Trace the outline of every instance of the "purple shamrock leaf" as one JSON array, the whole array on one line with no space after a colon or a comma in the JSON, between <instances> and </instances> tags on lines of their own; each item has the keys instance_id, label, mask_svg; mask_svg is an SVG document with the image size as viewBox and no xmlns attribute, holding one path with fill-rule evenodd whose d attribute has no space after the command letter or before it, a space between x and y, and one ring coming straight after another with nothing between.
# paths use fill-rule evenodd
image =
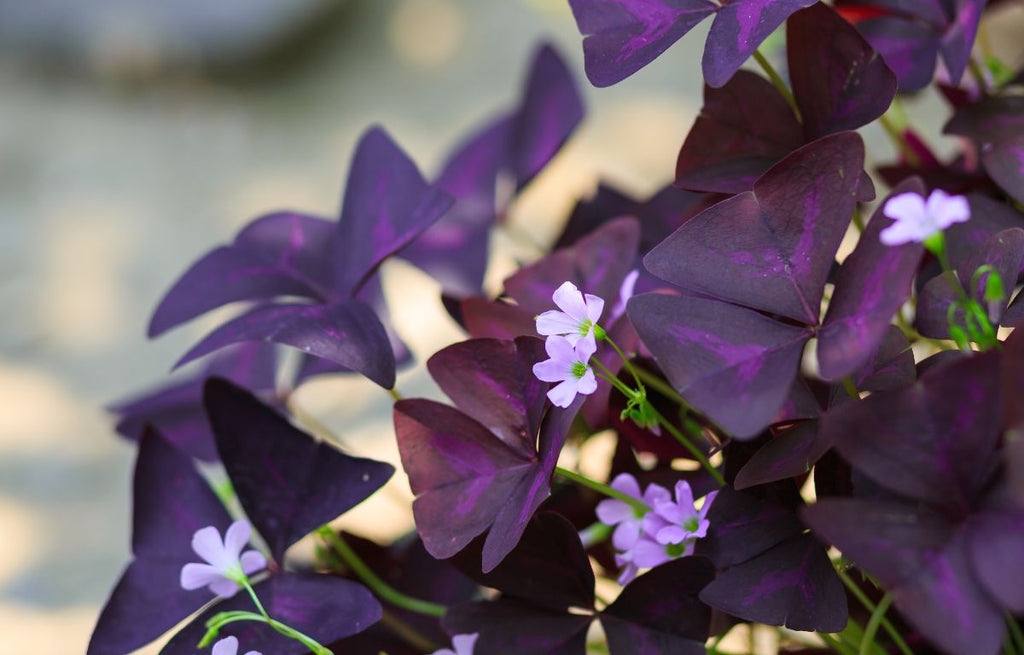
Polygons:
<instances>
[{"instance_id":1,"label":"purple shamrock leaf","mask_svg":"<svg viewBox=\"0 0 1024 655\"><path fill-rule=\"evenodd\" d=\"M654 355L669 381L693 406L738 438L752 438L770 421L786 398L797 373L803 346L812 336L811 330L781 323L751 310L715 300L688 296L678 297L659 294L644 294L631 299L628 306L629 317L643 341Z\"/></svg>"},{"instance_id":2,"label":"purple shamrock leaf","mask_svg":"<svg viewBox=\"0 0 1024 655\"><path fill-rule=\"evenodd\" d=\"M135 468L132 548L133 560L124 572L103 608L87 649L88 655L118 655L138 649L171 628L210 600L210 593L204 590L184 591L179 583L182 566L195 557L190 544L190 535L209 525L225 531L231 521L225 509L195 468L190 458L170 445L155 431L149 430L141 437Z\"/></svg>"},{"instance_id":3,"label":"purple shamrock leaf","mask_svg":"<svg viewBox=\"0 0 1024 655\"><path fill-rule=\"evenodd\" d=\"M715 88L705 85L703 108L687 135L678 157L676 171L676 184L684 189L725 193L740 193L750 190L754 181L775 163L804 144L802 128L785 99L769 81L752 72L740 70L724 87Z\"/></svg>"},{"instance_id":4,"label":"purple shamrock leaf","mask_svg":"<svg viewBox=\"0 0 1024 655\"><path fill-rule=\"evenodd\" d=\"M798 535L805 529L798 518L790 511L745 492L738 492L725 486L719 492L708 514L710 526L707 536L696 543L696 554L711 559L718 569L724 569L749 560L794 536Z\"/></svg>"},{"instance_id":5,"label":"purple shamrock leaf","mask_svg":"<svg viewBox=\"0 0 1024 655\"><path fill-rule=\"evenodd\" d=\"M587 76L595 86L604 87L621 81L652 61L709 15L716 14L705 45L702 67L705 79L710 86L719 87L725 84L766 38L794 12L813 3L807 0L743 0L723 5L717 5L706 0L569 0L580 32L586 37L583 43Z\"/></svg>"},{"instance_id":6,"label":"purple shamrock leaf","mask_svg":"<svg viewBox=\"0 0 1024 655\"><path fill-rule=\"evenodd\" d=\"M923 252L923 246L916 242L893 246L884 244L879 235L893 222L883 213L884 203L874 213L861 236L854 251L844 262L835 281L835 290L820 330L817 354L822 378L832 381L839 380L857 370L873 352L893 317L910 295L912 282ZM905 182L891 191L890 198L907 193L924 194L924 185L916 178Z\"/></svg>"},{"instance_id":7,"label":"purple shamrock leaf","mask_svg":"<svg viewBox=\"0 0 1024 655\"><path fill-rule=\"evenodd\" d=\"M778 314L813 326L818 324L820 301L825 282L853 210L863 164L863 143L857 134L848 132L827 136L792 153L761 176L751 190L717 204L687 222L645 257L644 264L652 274L682 287L731 302Z\"/></svg>"},{"instance_id":8,"label":"purple shamrock leaf","mask_svg":"<svg viewBox=\"0 0 1024 655\"><path fill-rule=\"evenodd\" d=\"M401 257L416 265L439 281L446 292L460 297L480 293L487 264L490 227L504 215L509 198L498 198L497 191L501 178L509 176L517 192L526 186L557 153L584 116L583 102L567 65L551 46L543 44L534 55L519 104L514 110L505 113L476 132L455 150L443 168L437 182L438 186L456 199L449 212L428 229L403 251Z\"/></svg>"},{"instance_id":9,"label":"purple shamrock leaf","mask_svg":"<svg viewBox=\"0 0 1024 655\"><path fill-rule=\"evenodd\" d=\"M360 503L385 483L395 471L391 465L373 460L351 457L293 427L285 418L246 391L225 380L213 379L205 383L204 401L216 439L218 451L243 508L268 545L274 558L281 563L286 549L305 535Z\"/></svg>"},{"instance_id":10,"label":"purple shamrock leaf","mask_svg":"<svg viewBox=\"0 0 1024 655\"><path fill-rule=\"evenodd\" d=\"M610 652L616 654L635 653L645 655L699 655L704 653L711 613L710 608L698 599L698 594L714 577L714 569L706 559L697 557L685 557L659 566L639 577L627 586L615 601L600 614L600 620L608 640Z\"/></svg>"},{"instance_id":11,"label":"purple shamrock leaf","mask_svg":"<svg viewBox=\"0 0 1024 655\"><path fill-rule=\"evenodd\" d=\"M374 276L379 263L408 244L446 211L453 199L425 183L414 165L381 128L371 128L362 136L352 161L341 218L337 223L295 213L282 213L261 217L241 231L232 245L215 250L191 267L162 299L149 329L152 336L216 307L236 300L256 300L260 302L247 313L221 326L191 350L179 364L239 341L267 341L289 345L334 362L338 369L359 371L382 386L393 386L395 362L387 331L373 310L381 303ZM297 297L306 302L283 301L282 297Z\"/></svg>"},{"instance_id":12,"label":"purple shamrock leaf","mask_svg":"<svg viewBox=\"0 0 1024 655\"><path fill-rule=\"evenodd\" d=\"M255 585L254 589L268 613L274 618L322 643L328 643L362 631L380 620L383 609L368 589L359 584L333 576L284 572ZM308 648L296 640L281 635L265 623L250 621L237 621L220 628L220 636L234 636L242 643L260 647L264 653L287 655L299 655L310 652ZM199 642L206 632L205 622L219 612L237 610L252 611L252 602L246 594L240 595L209 608L173 637L161 651L161 655L193 655Z\"/></svg>"},{"instance_id":13,"label":"purple shamrock leaf","mask_svg":"<svg viewBox=\"0 0 1024 655\"><path fill-rule=\"evenodd\" d=\"M403 465L417 498L412 505L417 528L429 553L441 559L453 556L491 525L483 550L483 569L490 572L514 548L534 511L550 493L550 478L570 425L583 399L579 398L567 409L553 408L540 420L536 394L544 392L532 378L532 366L543 357L543 342L524 336L513 343L494 340L472 340L450 346L436 355L451 369L471 378L477 392L467 383L441 382L446 388L457 389L454 399L465 412L426 399L400 400L394 407L395 429ZM471 416L500 420L498 424L485 426ZM484 407L491 402L508 406L499 410ZM488 369L476 370L480 361L490 361ZM437 370L438 364L427 364Z\"/></svg>"},{"instance_id":14,"label":"purple shamrock leaf","mask_svg":"<svg viewBox=\"0 0 1024 655\"><path fill-rule=\"evenodd\" d=\"M273 346L260 343L247 343L224 350L212 357L202 371L180 381L117 403L109 407L109 411L120 417L115 430L132 441L140 441L147 425L151 425L169 442L196 458L208 461L217 460L216 449L202 403L202 385L206 378L214 376L227 378L256 392L272 391L275 387L276 352Z\"/></svg>"},{"instance_id":15,"label":"purple shamrock leaf","mask_svg":"<svg viewBox=\"0 0 1024 655\"><path fill-rule=\"evenodd\" d=\"M822 501L804 510L804 518L814 530L887 587L902 615L946 652L991 655L999 651L1003 610L1020 611L1019 590L1024 583L1018 567L1003 568L1008 553L1019 547L1024 510L1007 500L998 477L999 445L1009 417L1001 412L1008 398L1018 399L1022 391L1014 370L1020 366L1020 337L1014 332L1001 350L962 357L930 367L915 386L840 406L826 419L837 449L857 471L884 488L902 495L885 500L841 499ZM894 479L894 461L899 471Z\"/></svg>"},{"instance_id":16,"label":"purple shamrock leaf","mask_svg":"<svg viewBox=\"0 0 1024 655\"><path fill-rule=\"evenodd\" d=\"M792 15L787 23L787 57L793 93L802 118L805 138L812 139L831 133L858 128L881 116L888 108L896 92L896 77L862 36L832 8L825 4L817 3Z\"/></svg>"},{"instance_id":17,"label":"purple shamrock leaf","mask_svg":"<svg viewBox=\"0 0 1024 655\"><path fill-rule=\"evenodd\" d=\"M965 259L981 249L990 238L998 232L1015 227L1024 227L1024 216L1007 204L979 194L969 194L967 198L971 216L970 220L952 225L944 231L948 257L952 268L957 270Z\"/></svg>"},{"instance_id":18,"label":"purple shamrock leaf","mask_svg":"<svg viewBox=\"0 0 1024 655\"><path fill-rule=\"evenodd\" d=\"M898 78L900 91L908 92L922 89L931 82L937 57L941 53L952 83L959 84L968 62L985 0L952 0L945 2L934 0L850 0L842 3L839 10L864 8L873 16L857 23L858 29L879 53Z\"/></svg>"},{"instance_id":19,"label":"purple shamrock leaf","mask_svg":"<svg viewBox=\"0 0 1024 655\"><path fill-rule=\"evenodd\" d=\"M260 305L216 328L178 360L176 367L231 344L244 342L263 341L293 346L311 355L325 359L361 373L374 382L386 388L394 387L395 376L395 356L386 330L371 307L359 299L351 298L325 304L273 303Z\"/></svg>"},{"instance_id":20,"label":"purple shamrock leaf","mask_svg":"<svg viewBox=\"0 0 1024 655\"><path fill-rule=\"evenodd\" d=\"M839 632L845 628L848 618L845 590L834 570L826 552L811 535L800 535L775 546L752 559L725 570L700 593L700 599L711 606L747 620L772 625L784 625L795 630L827 632Z\"/></svg>"},{"instance_id":21,"label":"purple shamrock leaf","mask_svg":"<svg viewBox=\"0 0 1024 655\"><path fill-rule=\"evenodd\" d=\"M555 655L585 655L587 631L593 619L590 614L577 614L551 610L513 598L501 598L495 601L470 603L450 609L442 621L447 631L452 634L480 633L474 653L501 653L505 655L533 655L540 653Z\"/></svg>"},{"instance_id":22,"label":"purple shamrock leaf","mask_svg":"<svg viewBox=\"0 0 1024 655\"><path fill-rule=\"evenodd\" d=\"M1024 203L1024 96L1004 96L988 98L960 109L944 127L944 133L965 136L975 141L980 148L982 165L994 181L1015 200Z\"/></svg>"}]
</instances>

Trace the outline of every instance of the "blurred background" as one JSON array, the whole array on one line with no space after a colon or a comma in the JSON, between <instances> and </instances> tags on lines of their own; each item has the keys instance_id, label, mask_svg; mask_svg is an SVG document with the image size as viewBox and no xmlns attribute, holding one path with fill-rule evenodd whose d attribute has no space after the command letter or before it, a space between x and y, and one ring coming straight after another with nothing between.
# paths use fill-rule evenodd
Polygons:
<instances>
[{"instance_id":1,"label":"blurred background","mask_svg":"<svg viewBox=\"0 0 1024 655\"><path fill-rule=\"evenodd\" d=\"M564 0L0 0L0 404L0 653L30 652L41 655L84 651L99 609L129 558L130 492L134 446L117 438L103 406L163 380L170 366L217 318L200 319L151 343L144 336L151 310L176 277L203 252L232 238L237 228L258 214L285 208L336 217L351 152L363 128L381 122L430 178L466 132L516 102L530 54L539 42L550 39L573 66L589 108L583 127L515 207L510 221L544 244L556 237L573 203L603 179L641 196L670 181L678 149L701 104L700 60L705 24L640 73L611 89L593 89L584 78L579 34ZM334 377L303 386L296 401L354 453L396 461L388 395L366 380ZM383 273L396 325L421 363L398 378L405 395L435 394L420 365L434 350L461 337L440 307L437 285L407 266L389 263ZM360 532L384 540L411 528L408 483L402 474L345 521ZM946 113L927 94L909 105L914 120L935 136ZM494 243L500 252L488 277L494 292L521 253L512 244ZM995 35L1019 44L1020 6L1014 5L1016 23L993 25ZM893 151L874 128L864 130L877 156L888 159Z\"/></svg>"}]
</instances>

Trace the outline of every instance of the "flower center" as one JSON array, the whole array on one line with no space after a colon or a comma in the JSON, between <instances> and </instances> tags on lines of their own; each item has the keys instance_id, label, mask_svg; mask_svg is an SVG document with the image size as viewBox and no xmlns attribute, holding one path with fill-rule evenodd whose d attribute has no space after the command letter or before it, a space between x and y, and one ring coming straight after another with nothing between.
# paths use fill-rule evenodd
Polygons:
<instances>
[{"instance_id":1,"label":"flower center","mask_svg":"<svg viewBox=\"0 0 1024 655\"><path fill-rule=\"evenodd\" d=\"M697 531L699 526L699 520L695 517L691 517L683 523L683 528L688 532L693 533Z\"/></svg>"},{"instance_id":2,"label":"flower center","mask_svg":"<svg viewBox=\"0 0 1024 655\"><path fill-rule=\"evenodd\" d=\"M588 319L583 319L580 323L578 327L579 334L583 336L588 335L593 325L592 321Z\"/></svg>"},{"instance_id":3,"label":"flower center","mask_svg":"<svg viewBox=\"0 0 1024 655\"><path fill-rule=\"evenodd\" d=\"M587 363L579 362L574 362L571 370L572 374L575 378L580 379L585 375L588 369Z\"/></svg>"}]
</instances>

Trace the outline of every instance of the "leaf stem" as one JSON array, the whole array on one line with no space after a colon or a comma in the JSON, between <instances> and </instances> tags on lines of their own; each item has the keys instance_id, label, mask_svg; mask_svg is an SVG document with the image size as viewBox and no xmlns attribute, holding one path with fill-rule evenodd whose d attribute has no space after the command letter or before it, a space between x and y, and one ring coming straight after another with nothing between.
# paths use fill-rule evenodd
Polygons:
<instances>
[{"instance_id":1,"label":"leaf stem","mask_svg":"<svg viewBox=\"0 0 1024 655\"><path fill-rule=\"evenodd\" d=\"M633 509L642 514L650 512L653 509L643 501L627 495L609 486L586 477L571 470L556 466L555 473L563 477L611 498L617 499L630 505Z\"/></svg>"},{"instance_id":2,"label":"leaf stem","mask_svg":"<svg viewBox=\"0 0 1024 655\"><path fill-rule=\"evenodd\" d=\"M874 644L875 637L881 622L884 618L885 614L892 602L892 597L890 593L886 593L873 611L865 627L859 650L857 655L868 655Z\"/></svg>"},{"instance_id":3,"label":"leaf stem","mask_svg":"<svg viewBox=\"0 0 1024 655\"><path fill-rule=\"evenodd\" d=\"M367 585L378 596L389 603L397 607L428 616L443 617L447 611L447 607L438 604L408 596L398 591L386 583L363 562L356 553L344 540L341 536L328 526L322 526L316 532L327 541L361 581Z\"/></svg>"},{"instance_id":4,"label":"leaf stem","mask_svg":"<svg viewBox=\"0 0 1024 655\"><path fill-rule=\"evenodd\" d=\"M660 424L682 445L688 450L691 454L705 469L716 481L721 486L726 486L726 481L722 475L710 462L703 452L698 448L669 421L652 405L651 409Z\"/></svg>"},{"instance_id":5,"label":"leaf stem","mask_svg":"<svg viewBox=\"0 0 1024 655\"><path fill-rule=\"evenodd\" d=\"M876 609L875 605L860 588L852 578L839 566L836 571L844 585L868 612L874 613ZM895 628L890 621L883 617L880 621L882 629L887 633L902 655L913 655L912 651Z\"/></svg>"},{"instance_id":6,"label":"leaf stem","mask_svg":"<svg viewBox=\"0 0 1024 655\"><path fill-rule=\"evenodd\" d=\"M398 387L388 388L387 391L392 398L396 402L403 399L403 396L397 388Z\"/></svg>"},{"instance_id":7,"label":"leaf stem","mask_svg":"<svg viewBox=\"0 0 1024 655\"><path fill-rule=\"evenodd\" d=\"M789 105L794 113L798 121L802 123L802 116L792 93L776 70L759 50L754 50L753 57Z\"/></svg>"}]
</instances>

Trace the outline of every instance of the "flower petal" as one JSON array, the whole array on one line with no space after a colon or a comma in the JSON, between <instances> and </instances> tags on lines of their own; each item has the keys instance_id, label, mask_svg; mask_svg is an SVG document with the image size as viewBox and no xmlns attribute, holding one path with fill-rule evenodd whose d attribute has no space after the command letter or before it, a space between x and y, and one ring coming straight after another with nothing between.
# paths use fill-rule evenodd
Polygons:
<instances>
[{"instance_id":1,"label":"flower petal","mask_svg":"<svg viewBox=\"0 0 1024 655\"><path fill-rule=\"evenodd\" d=\"M584 297L586 310L586 318L590 320L593 323L597 323L603 311L605 302L603 299L598 296L586 293Z\"/></svg>"},{"instance_id":2,"label":"flower petal","mask_svg":"<svg viewBox=\"0 0 1024 655\"><path fill-rule=\"evenodd\" d=\"M565 408L572 404L573 400L577 394L577 382L574 378L570 380L565 380L548 391L547 396L555 406Z\"/></svg>"},{"instance_id":3,"label":"flower petal","mask_svg":"<svg viewBox=\"0 0 1024 655\"><path fill-rule=\"evenodd\" d=\"M473 655L473 651L475 643L479 636L479 633L474 633L468 634L455 635L452 640L456 655Z\"/></svg>"},{"instance_id":4,"label":"flower petal","mask_svg":"<svg viewBox=\"0 0 1024 655\"><path fill-rule=\"evenodd\" d=\"M222 571L226 569L224 550L224 546L218 530L213 526L208 526L196 531L192 539L192 548L196 553L210 564Z\"/></svg>"},{"instance_id":5,"label":"flower petal","mask_svg":"<svg viewBox=\"0 0 1024 655\"><path fill-rule=\"evenodd\" d=\"M209 585L218 580L223 579L223 577L218 569L208 564L192 563L183 565L180 576L180 584L182 588L189 591L201 588Z\"/></svg>"},{"instance_id":6,"label":"flower petal","mask_svg":"<svg viewBox=\"0 0 1024 655\"><path fill-rule=\"evenodd\" d=\"M580 321L587 317L587 308L582 294L576 286L571 281L566 281L554 292L552 298L556 305L570 316Z\"/></svg>"},{"instance_id":7,"label":"flower petal","mask_svg":"<svg viewBox=\"0 0 1024 655\"><path fill-rule=\"evenodd\" d=\"M546 382L558 382L567 380L572 378L571 369L571 364L554 359L550 359L535 364L532 369L534 375L540 380Z\"/></svg>"},{"instance_id":8,"label":"flower petal","mask_svg":"<svg viewBox=\"0 0 1024 655\"><path fill-rule=\"evenodd\" d=\"M239 643L237 638L233 636L228 636L216 642L213 647L211 655L236 655Z\"/></svg>"},{"instance_id":9,"label":"flower petal","mask_svg":"<svg viewBox=\"0 0 1024 655\"><path fill-rule=\"evenodd\" d=\"M536 317L536 329L539 335L574 335L579 336L579 329L581 321L570 316L564 312L556 310L549 310Z\"/></svg>"},{"instance_id":10,"label":"flower petal","mask_svg":"<svg viewBox=\"0 0 1024 655\"><path fill-rule=\"evenodd\" d=\"M588 368L584 374L577 382L577 393L584 395L589 395L595 392L597 388L597 383L595 375L592 369Z\"/></svg>"},{"instance_id":11,"label":"flower petal","mask_svg":"<svg viewBox=\"0 0 1024 655\"><path fill-rule=\"evenodd\" d=\"M884 215L898 222L909 221L915 223L919 223L924 220L927 212L924 198L918 194L913 192L907 192L892 197L885 204L883 210Z\"/></svg>"},{"instance_id":12,"label":"flower petal","mask_svg":"<svg viewBox=\"0 0 1024 655\"><path fill-rule=\"evenodd\" d=\"M255 550L248 550L241 555L240 560L242 570L247 576L262 570L267 567L267 561L263 554Z\"/></svg>"},{"instance_id":13,"label":"flower petal","mask_svg":"<svg viewBox=\"0 0 1024 655\"><path fill-rule=\"evenodd\" d=\"M252 533L251 527L247 520L239 520L232 523L226 531L224 541L224 549L225 555L231 558L231 562L234 563L238 561L243 548L247 545Z\"/></svg>"},{"instance_id":14,"label":"flower petal","mask_svg":"<svg viewBox=\"0 0 1024 655\"><path fill-rule=\"evenodd\" d=\"M642 496L638 481L633 475L626 473L621 473L614 478L610 485L612 488L624 494L639 500L642 499Z\"/></svg>"},{"instance_id":15,"label":"flower petal","mask_svg":"<svg viewBox=\"0 0 1024 655\"><path fill-rule=\"evenodd\" d=\"M222 598L231 598L242 588L239 584L227 578L220 577L219 579L210 583L209 586L210 591Z\"/></svg>"},{"instance_id":16,"label":"flower petal","mask_svg":"<svg viewBox=\"0 0 1024 655\"><path fill-rule=\"evenodd\" d=\"M595 514L599 520L607 525L615 525L634 518L633 510L626 502L616 499L609 498L599 502L595 510Z\"/></svg>"},{"instance_id":17,"label":"flower petal","mask_svg":"<svg viewBox=\"0 0 1024 655\"><path fill-rule=\"evenodd\" d=\"M926 210L938 228L944 229L953 224L967 221L971 215L970 208L966 199L962 196L950 195L940 189L936 189L929 195L926 206Z\"/></svg>"},{"instance_id":18,"label":"flower petal","mask_svg":"<svg viewBox=\"0 0 1024 655\"><path fill-rule=\"evenodd\" d=\"M675 500L678 507L684 508L688 511L692 512L694 505L694 499L690 485L685 480L679 480L675 486Z\"/></svg>"},{"instance_id":19,"label":"flower petal","mask_svg":"<svg viewBox=\"0 0 1024 655\"><path fill-rule=\"evenodd\" d=\"M619 524L612 536L612 543L616 550L623 551L627 551L633 548L642 535L640 522L635 519L631 519Z\"/></svg>"}]
</instances>

